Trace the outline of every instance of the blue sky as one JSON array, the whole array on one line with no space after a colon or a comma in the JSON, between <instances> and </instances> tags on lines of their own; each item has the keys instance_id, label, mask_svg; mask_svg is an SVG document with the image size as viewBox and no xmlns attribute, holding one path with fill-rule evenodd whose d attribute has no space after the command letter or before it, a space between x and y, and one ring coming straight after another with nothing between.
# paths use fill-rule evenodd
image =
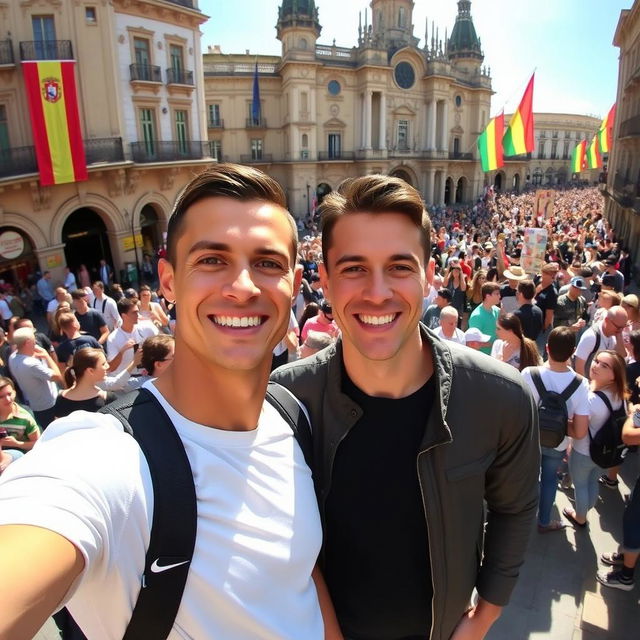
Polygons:
<instances>
[{"instance_id":1,"label":"blue sky","mask_svg":"<svg viewBox=\"0 0 640 640\"><path fill-rule=\"evenodd\" d=\"M540 112L560 112L586 114L604 117L616 98L619 50L611 44L621 10L630 8L634 0L532 0L526 3L519 0L472 0L472 16L485 53L485 63L491 67L493 82L492 116L504 108L506 113L515 109L532 71L537 68L533 110ZM203 26L203 52L209 45L220 44L224 53L243 53L279 55L282 50L275 31L279 0L200 0L200 8L212 18ZM319 44L331 44L334 38L338 46L355 46L357 39L358 14L370 6L366 0L316 0L322 31ZM414 33L424 43L425 17L439 25L441 39L446 28L451 32L457 12L457 2L453 0L417 0L413 15Z\"/></svg>"}]
</instances>

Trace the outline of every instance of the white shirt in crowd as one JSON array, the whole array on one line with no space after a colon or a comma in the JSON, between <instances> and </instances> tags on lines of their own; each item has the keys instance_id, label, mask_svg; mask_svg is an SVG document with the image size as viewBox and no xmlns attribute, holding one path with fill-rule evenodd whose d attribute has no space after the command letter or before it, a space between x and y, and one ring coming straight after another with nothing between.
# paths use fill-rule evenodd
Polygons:
<instances>
[{"instance_id":1,"label":"white shirt in crowd","mask_svg":"<svg viewBox=\"0 0 640 640\"><path fill-rule=\"evenodd\" d=\"M109 330L112 331L121 324L121 319L117 309L117 304L114 299L106 295L103 295L102 299L99 299L92 294L89 294L89 306L102 314Z\"/></svg>"},{"instance_id":2,"label":"white shirt in crowd","mask_svg":"<svg viewBox=\"0 0 640 640\"><path fill-rule=\"evenodd\" d=\"M157 328L152 322L146 321L141 321L136 324L131 332L126 332L120 326L110 333L106 342L106 347L107 359L109 362L115 358L128 340L133 339L137 345L141 345L146 338L157 335L159 332ZM111 375L116 376L122 371L127 368L134 358L134 353L133 349L127 349L123 354L120 364L115 370L111 371Z\"/></svg>"},{"instance_id":3,"label":"white shirt in crowd","mask_svg":"<svg viewBox=\"0 0 640 640\"><path fill-rule=\"evenodd\" d=\"M593 392L589 390L589 408L590 410L589 431L592 437L600 430L607 420L609 416L609 412L605 404L600 397ZM588 433L584 438L578 439L573 439L572 448L576 451L588 457L590 456L590 438ZM614 411L618 409L622 406L622 399L616 397L609 391L605 389L604 393L608 398Z\"/></svg>"},{"instance_id":4,"label":"white shirt in crowd","mask_svg":"<svg viewBox=\"0 0 640 640\"><path fill-rule=\"evenodd\" d=\"M545 366L538 368L542 381L547 390L562 393L567 386L572 382L576 375L575 371L572 368L565 372L555 372ZM589 396L589 387L587 379L583 377L581 384L572 395L567 402L567 408L569 419L575 415L582 416L588 416L590 413ZM531 390L536 406L541 398L540 397L531 377L531 371L532 367L527 367L522 372L522 377ZM563 441L555 450L565 451L569 444L571 439L567 436Z\"/></svg>"},{"instance_id":5,"label":"white shirt in crowd","mask_svg":"<svg viewBox=\"0 0 640 640\"><path fill-rule=\"evenodd\" d=\"M598 352L604 350L615 350L616 346L616 336L605 336L602 332L601 324L597 324L592 326L584 331L579 341L574 356L586 362L596 345L596 330L600 335L600 343L598 348ZM585 371L585 376L589 377L589 371Z\"/></svg>"},{"instance_id":6,"label":"white shirt in crowd","mask_svg":"<svg viewBox=\"0 0 640 640\"><path fill-rule=\"evenodd\" d=\"M466 345L465 335L463 331L457 328L455 328L453 336L450 338L444 335L441 325L432 330L437 336L443 339L463 345Z\"/></svg>"},{"instance_id":7,"label":"white shirt in crowd","mask_svg":"<svg viewBox=\"0 0 640 640\"><path fill-rule=\"evenodd\" d=\"M321 528L311 474L290 428L271 405L265 402L257 428L251 431L222 431L189 421L176 412L149 381L145 386L159 399L177 429L192 467L198 502L197 541L184 594L169 640L216 638L227 640L321 640L324 636L322 617L311 573L321 546ZM9 467L0 480L0 524L20 523L47 528L67 538L80 550L86 563L83 572L62 601L90 640L112 640L123 636L140 588L153 511L153 494L148 465L135 440L126 434L113 416L78 411L51 424L29 456Z\"/></svg>"}]
</instances>

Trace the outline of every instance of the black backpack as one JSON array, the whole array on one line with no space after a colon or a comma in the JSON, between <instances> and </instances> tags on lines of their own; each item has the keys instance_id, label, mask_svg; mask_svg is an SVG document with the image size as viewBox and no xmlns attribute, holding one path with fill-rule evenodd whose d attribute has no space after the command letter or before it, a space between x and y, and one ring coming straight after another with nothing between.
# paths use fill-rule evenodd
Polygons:
<instances>
[{"instance_id":1,"label":"black backpack","mask_svg":"<svg viewBox=\"0 0 640 640\"><path fill-rule=\"evenodd\" d=\"M167 638L173 626L182 598L196 541L197 512L196 495L192 472L183 444L167 413L152 393L143 388L117 399L101 409L100 413L111 414L121 422L126 432L136 439L149 465L154 495L153 518L140 592L123 640L163 640ZM278 411L291 428L302 450L307 464L311 466L312 432L307 417L298 402L288 390L274 382L268 382L267 399Z\"/></svg>"},{"instance_id":2,"label":"black backpack","mask_svg":"<svg viewBox=\"0 0 640 640\"><path fill-rule=\"evenodd\" d=\"M560 445L567 434L568 418L567 402L580 385L583 377L577 374L568 386L560 393L546 389L537 368L532 368L530 374L539 395L538 409L539 421L540 445L549 448L554 448Z\"/></svg>"},{"instance_id":3,"label":"black backpack","mask_svg":"<svg viewBox=\"0 0 640 640\"><path fill-rule=\"evenodd\" d=\"M609 412L609 418L593 437L589 430L590 442L590 455L593 462L602 468L606 469L620 465L623 461L628 451L628 447L622 442L622 430L627 417L625 403L617 410L613 410L608 397L602 391L595 391L596 395L603 401Z\"/></svg>"}]
</instances>

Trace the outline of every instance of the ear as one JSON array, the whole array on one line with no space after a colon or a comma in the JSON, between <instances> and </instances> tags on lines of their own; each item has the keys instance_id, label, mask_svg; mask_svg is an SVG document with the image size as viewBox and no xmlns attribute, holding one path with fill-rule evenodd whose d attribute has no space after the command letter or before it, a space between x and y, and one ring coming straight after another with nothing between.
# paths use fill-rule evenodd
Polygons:
<instances>
[{"instance_id":1,"label":"ear","mask_svg":"<svg viewBox=\"0 0 640 640\"><path fill-rule=\"evenodd\" d=\"M167 301L171 302L175 302L176 300L175 275L173 266L165 259L163 258L158 261L158 272L160 287L160 291Z\"/></svg>"},{"instance_id":2,"label":"ear","mask_svg":"<svg viewBox=\"0 0 640 640\"><path fill-rule=\"evenodd\" d=\"M297 297L300 290L301 282L303 274L303 268L301 264L296 264L294 268L294 275L292 297L292 304L294 303Z\"/></svg>"},{"instance_id":3,"label":"ear","mask_svg":"<svg viewBox=\"0 0 640 640\"><path fill-rule=\"evenodd\" d=\"M435 260L432 256L429 260L427 267L425 271L425 282L424 289L423 293L425 297L429 294L435 274L435 270L436 266Z\"/></svg>"},{"instance_id":4,"label":"ear","mask_svg":"<svg viewBox=\"0 0 640 640\"><path fill-rule=\"evenodd\" d=\"M326 268L324 262L320 262L318 266L321 285L326 299L330 300L330 289L328 273Z\"/></svg>"}]
</instances>

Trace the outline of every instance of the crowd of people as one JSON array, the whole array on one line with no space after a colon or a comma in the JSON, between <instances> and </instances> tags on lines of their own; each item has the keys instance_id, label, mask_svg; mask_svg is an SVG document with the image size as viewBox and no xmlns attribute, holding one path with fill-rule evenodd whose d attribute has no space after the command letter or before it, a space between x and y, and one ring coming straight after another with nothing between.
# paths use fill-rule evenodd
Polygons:
<instances>
[{"instance_id":1,"label":"crowd of people","mask_svg":"<svg viewBox=\"0 0 640 640\"><path fill-rule=\"evenodd\" d=\"M308 234L295 247L283 192L270 177L247 167L223 165L193 180L180 197L169 225L167 260L161 264L160 288L121 289L115 282L61 283L44 309L48 332L37 331L29 315L3 314L6 332L0 332L0 470L12 469L4 486L5 524L13 524L22 487L32 474L70 495L65 470L53 469L50 454L62 438L83 448L99 479L83 468L78 477L108 510L82 503L68 528L53 522L63 497L46 494L53 507L32 522L52 532L46 541L61 559L51 587L49 610L61 602L77 579L82 585L71 596L73 611L89 629L111 629L99 637L122 636L132 614L131 594L139 585L145 542L150 538L153 491L144 471L123 466L116 477L108 458L115 449L130 461L140 459L134 445L99 415L89 431L72 411L98 412L122 394L142 387L160 403L183 443L198 491L198 537L193 558L152 565L152 573L190 562L194 576L175 622L191 637L384 637L482 638L507 604L525 552L536 509L539 534L586 529L601 488L614 491L630 445L640 444L640 421L631 415L640 391L640 302L633 289L629 251L603 216L601 195L593 188L569 188L558 191L551 217L535 212L535 194L487 194L471 207L433 209L430 224L418 193L396 177L368 176L349 181L322 204L322 232ZM611 569L597 574L606 587L631 590L640 547L640 478L624 514L624 539L619 549L600 556ZM304 409L292 427L262 397L269 363L273 382L286 387ZM524 262L525 228L547 229L548 243L542 264L533 273ZM574 488L574 508L552 517L557 487ZM132 549L121 566L108 558L115 529ZM88 608L107 578L114 587L113 600ZM313 450L308 458L299 433L306 420L311 421ZM25 616L13 614L8 629L29 627ZM481 401L501 406L499 413L473 411ZM618 437L613 446L597 447L606 432ZM53 420L67 416L52 428L30 452ZM16 563L13 575L33 576ZM267 587L257 597L255 585L263 579ZM468 608L475 587L480 599ZM136 495L123 509L120 498Z\"/></svg>"}]
</instances>

